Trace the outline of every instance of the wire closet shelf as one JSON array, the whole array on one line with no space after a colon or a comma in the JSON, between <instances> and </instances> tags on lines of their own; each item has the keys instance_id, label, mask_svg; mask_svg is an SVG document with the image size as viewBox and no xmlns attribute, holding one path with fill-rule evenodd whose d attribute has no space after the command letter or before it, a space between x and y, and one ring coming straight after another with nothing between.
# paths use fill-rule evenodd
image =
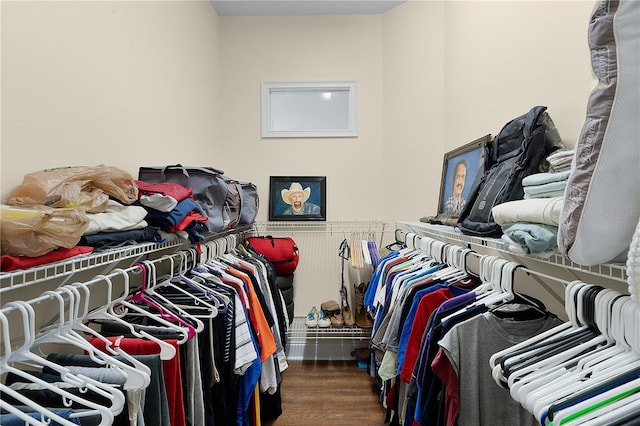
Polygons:
<instances>
[{"instance_id":1,"label":"wire closet shelf","mask_svg":"<svg viewBox=\"0 0 640 426\"><path fill-rule=\"evenodd\" d=\"M183 240L158 243L138 243L79 256L61 261L9 272L0 272L0 293L52 280L59 280L64 283L71 279L75 274L96 269L98 274L107 274L119 264L124 262L130 264L142 259L147 259L155 255L172 253L193 245ZM207 238L219 238L233 233L237 234L241 233L252 232L251 225L215 234Z\"/></svg>"},{"instance_id":2,"label":"wire closet shelf","mask_svg":"<svg viewBox=\"0 0 640 426\"><path fill-rule=\"evenodd\" d=\"M397 222L397 229L414 233L421 236L425 236L446 242L451 242L472 249L488 249L496 251L509 256L514 256L514 252L510 251L506 242L499 238L482 238L463 234L455 228L450 226L428 224L420 222ZM627 268L625 263L608 263L589 266L579 264L566 257L559 254L555 254L548 257L544 257L533 255L526 255L526 257L541 263L563 268L570 271L580 272L590 275L609 279L621 282L627 282Z\"/></svg>"}]
</instances>

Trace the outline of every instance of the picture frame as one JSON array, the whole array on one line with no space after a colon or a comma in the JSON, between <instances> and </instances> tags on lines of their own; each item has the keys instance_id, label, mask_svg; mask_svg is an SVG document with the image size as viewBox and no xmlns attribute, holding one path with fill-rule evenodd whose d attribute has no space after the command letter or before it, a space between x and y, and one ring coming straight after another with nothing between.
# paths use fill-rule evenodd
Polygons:
<instances>
[{"instance_id":1,"label":"picture frame","mask_svg":"<svg viewBox=\"0 0 640 426\"><path fill-rule=\"evenodd\" d=\"M491 135L487 134L451 151L444 154L441 180L438 204L438 212L437 217L440 221L444 219L457 219L465 205L470 193L470 191L476 178L484 173L484 146L491 141ZM464 176L456 171L462 171L464 168Z\"/></svg>"},{"instance_id":2,"label":"picture frame","mask_svg":"<svg viewBox=\"0 0 640 426\"><path fill-rule=\"evenodd\" d=\"M326 221L326 176L271 176L269 190L269 221Z\"/></svg>"}]
</instances>

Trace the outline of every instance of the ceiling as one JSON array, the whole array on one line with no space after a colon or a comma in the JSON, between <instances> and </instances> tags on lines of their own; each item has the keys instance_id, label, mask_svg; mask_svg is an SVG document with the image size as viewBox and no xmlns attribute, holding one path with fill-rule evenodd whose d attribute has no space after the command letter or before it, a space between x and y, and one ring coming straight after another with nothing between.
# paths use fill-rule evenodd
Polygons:
<instances>
[{"instance_id":1,"label":"ceiling","mask_svg":"<svg viewBox=\"0 0 640 426\"><path fill-rule=\"evenodd\" d=\"M219 16L276 16L299 15L329 15L352 14L381 14L405 2L407 0L210 0Z\"/></svg>"}]
</instances>

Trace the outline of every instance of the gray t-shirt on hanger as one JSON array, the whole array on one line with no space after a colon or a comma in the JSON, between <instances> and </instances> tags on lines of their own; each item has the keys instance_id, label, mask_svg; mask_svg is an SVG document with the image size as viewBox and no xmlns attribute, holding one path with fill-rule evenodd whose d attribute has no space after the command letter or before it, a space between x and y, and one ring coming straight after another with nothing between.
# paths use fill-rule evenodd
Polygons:
<instances>
[{"instance_id":1,"label":"gray t-shirt on hanger","mask_svg":"<svg viewBox=\"0 0 640 426\"><path fill-rule=\"evenodd\" d=\"M439 342L457 374L460 387L460 409L457 426L497 425L522 426L528 425L535 426L539 424L534 417L512 398L508 390L497 385L492 376L489 360L493 354L516 344L562 323L559 319L553 317L522 321L506 320L487 312L455 325Z\"/></svg>"}]
</instances>

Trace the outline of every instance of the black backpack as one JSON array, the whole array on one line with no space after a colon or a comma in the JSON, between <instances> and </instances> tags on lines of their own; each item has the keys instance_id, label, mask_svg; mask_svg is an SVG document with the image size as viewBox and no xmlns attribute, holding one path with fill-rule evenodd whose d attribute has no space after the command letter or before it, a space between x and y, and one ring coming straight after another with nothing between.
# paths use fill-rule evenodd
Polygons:
<instances>
[{"instance_id":1,"label":"black backpack","mask_svg":"<svg viewBox=\"0 0 640 426\"><path fill-rule=\"evenodd\" d=\"M501 227L493 221L492 206L510 201L523 199L524 193L521 180L527 176L541 171L540 167L546 157L554 151L563 147L558 131L544 106L535 106L527 113L508 122L495 137L484 145L484 173L477 176L472 186L469 196L456 225L462 233L482 237L499 237L502 233Z\"/></svg>"}]
</instances>

